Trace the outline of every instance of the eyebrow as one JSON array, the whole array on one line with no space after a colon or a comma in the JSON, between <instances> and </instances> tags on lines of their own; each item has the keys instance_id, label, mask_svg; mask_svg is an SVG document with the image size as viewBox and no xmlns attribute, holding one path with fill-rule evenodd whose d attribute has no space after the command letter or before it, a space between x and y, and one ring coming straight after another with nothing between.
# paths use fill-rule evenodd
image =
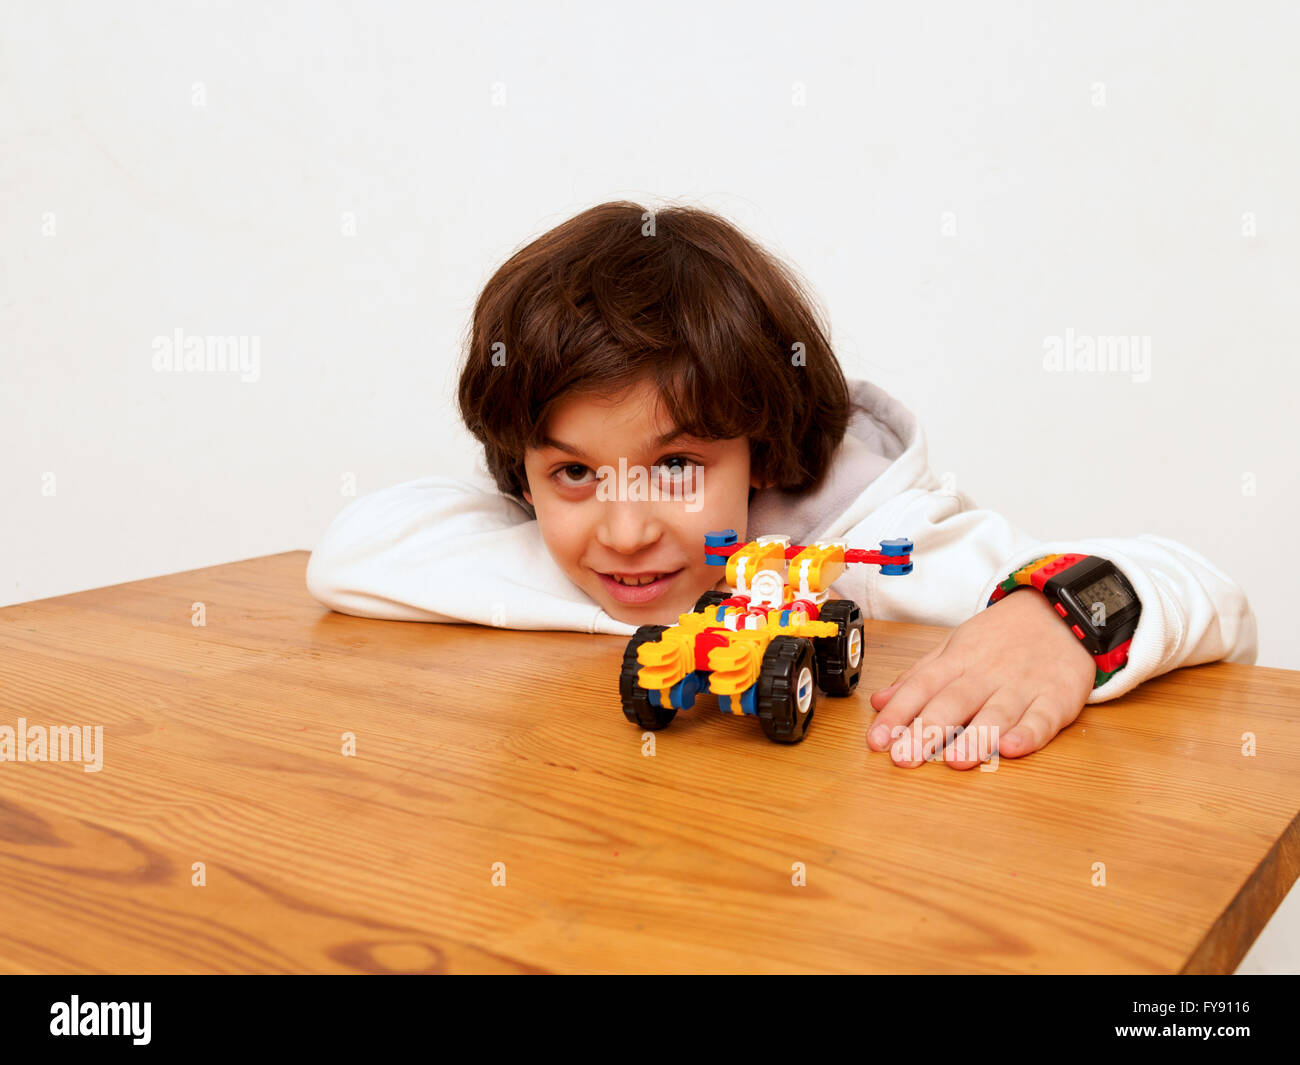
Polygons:
<instances>
[{"instance_id":1,"label":"eyebrow","mask_svg":"<svg viewBox=\"0 0 1300 1065\"><path fill-rule=\"evenodd\" d=\"M648 451L655 450L681 437L690 435L685 429L677 428L652 439L642 446L642 450ZM590 458L580 449L574 446L554 439L548 436L543 436L539 442L540 446L570 453L589 462Z\"/></svg>"}]
</instances>

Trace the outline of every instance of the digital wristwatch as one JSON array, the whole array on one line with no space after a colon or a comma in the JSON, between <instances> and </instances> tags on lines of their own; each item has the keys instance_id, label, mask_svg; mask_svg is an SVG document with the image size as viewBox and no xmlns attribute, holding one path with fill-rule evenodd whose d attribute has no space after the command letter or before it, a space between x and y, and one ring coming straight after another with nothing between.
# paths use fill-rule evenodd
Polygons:
<instances>
[{"instance_id":1,"label":"digital wristwatch","mask_svg":"<svg viewBox=\"0 0 1300 1065\"><path fill-rule=\"evenodd\" d=\"M1141 612L1141 603L1130 583L1113 562L1095 556L1078 554L1051 554L1027 563L999 584L988 601L988 607L1021 586L1039 589L1094 658L1096 665L1095 688L1106 682L1127 663L1128 652Z\"/></svg>"}]
</instances>

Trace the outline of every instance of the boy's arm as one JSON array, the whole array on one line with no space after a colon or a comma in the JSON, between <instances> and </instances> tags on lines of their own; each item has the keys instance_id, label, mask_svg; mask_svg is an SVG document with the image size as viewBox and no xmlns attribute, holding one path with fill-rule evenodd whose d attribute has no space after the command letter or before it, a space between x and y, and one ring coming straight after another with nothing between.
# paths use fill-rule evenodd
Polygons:
<instances>
[{"instance_id":1,"label":"boy's arm","mask_svg":"<svg viewBox=\"0 0 1300 1065\"><path fill-rule=\"evenodd\" d=\"M851 529L830 534L855 546L869 546L886 537L905 536L914 542L912 574L889 577L867 566L851 567L836 584L841 593L857 600L870 617L956 628L985 608L996 586L1018 568L1043 555L1076 552L1109 559L1123 572L1141 601L1142 613L1131 643L1127 665L1089 695L1088 704L1118 697L1144 681L1179 667L1220 660L1253 664L1257 654L1257 622L1242 589L1205 558L1177 542L1146 534L1131 538L1097 538L1050 542L1036 541L995 512L976 509L969 496L944 490L909 489L888 502Z\"/></svg>"},{"instance_id":2,"label":"boy's arm","mask_svg":"<svg viewBox=\"0 0 1300 1065\"><path fill-rule=\"evenodd\" d=\"M333 610L364 617L425 622L466 622L518 629L552 629L626 634L630 627L611 618L565 576L548 553L535 521L518 502L498 492L446 477L427 477L377 491L353 501L334 519L308 562L306 581L309 594Z\"/></svg>"}]
</instances>

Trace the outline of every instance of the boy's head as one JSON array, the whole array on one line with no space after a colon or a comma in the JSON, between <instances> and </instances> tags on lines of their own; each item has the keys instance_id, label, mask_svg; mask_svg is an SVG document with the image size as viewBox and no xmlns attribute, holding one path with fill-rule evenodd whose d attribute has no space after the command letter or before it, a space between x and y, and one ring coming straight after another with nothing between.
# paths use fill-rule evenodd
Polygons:
<instances>
[{"instance_id":1,"label":"boy's head","mask_svg":"<svg viewBox=\"0 0 1300 1065\"><path fill-rule=\"evenodd\" d=\"M819 485L848 425L848 387L811 301L792 272L718 216L694 208L674 207L652 212L618 201L593 207L527 244L494 273L476 303L459 392L461 416L485 449L487 466L502 492L530 503L549 551L570 579L613 617L633 624L672 623L723 576L704 562L704 532L731 527L745 540L749 497L760 486L801 493ZM639 591L618 584L610 575L668 574Z\"/></svg>"}]
</instances>

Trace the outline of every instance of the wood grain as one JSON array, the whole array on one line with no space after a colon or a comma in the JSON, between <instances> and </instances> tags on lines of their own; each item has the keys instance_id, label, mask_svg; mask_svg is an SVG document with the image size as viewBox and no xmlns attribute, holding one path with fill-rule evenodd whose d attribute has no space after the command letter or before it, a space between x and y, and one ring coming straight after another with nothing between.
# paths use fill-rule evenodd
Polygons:
<instances>
[{"instance_id":1,"label":"wood grain","mask_svg":"<svg viewBox=\"0 0 1300 1065\"><path fill-rule=\"evenodd\" d=\"M103 770L92 774L73 762L0 762L0 971L60 973L407 972L1232 972L1297 875L1300 852L1300 673L1224 664L1177 671L1085 714L1043 752L987 772L898 767L865 747L870 692L940 640L944 630L869 621L863 691L845 700L822 699L807 740L790 747L768 743L755 721L720 715L708 695L656 736L652 758L618 706L622 638L357 619L325 611L304 590L305 552L294 552L0 609L0 725L103 725ZM346 732L356 734L356 757L340 754ZM805 863L806 887L792 885L793 863ZM192 603L204 603L206 625L191 625ZM1093 886L1093 862L1105 863L1106 886ZM192 885L194 862L206 865L206 886ZM1242 755L1243 733L1255 734L1256 754ZM505 886L491 882L496 862L505 863Z\"/></svg>"}]
</instances>

